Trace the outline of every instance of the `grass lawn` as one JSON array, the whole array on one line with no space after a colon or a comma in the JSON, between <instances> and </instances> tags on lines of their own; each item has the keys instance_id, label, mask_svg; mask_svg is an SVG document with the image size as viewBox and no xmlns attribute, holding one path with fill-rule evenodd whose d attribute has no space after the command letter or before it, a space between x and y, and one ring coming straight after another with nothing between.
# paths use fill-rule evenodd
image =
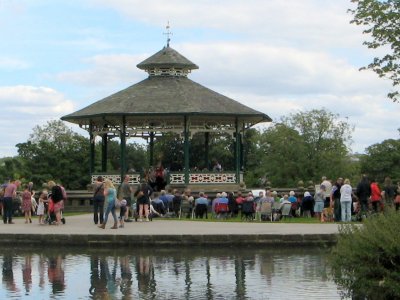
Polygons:
<instances>
[{"instance_id":1,"label":"grass lawn","mask_svg":"<svg viewBox=\"0 0 400 300\"><path fill-rule=\"evenodd\" d=\"M163 220L185 221L206 222L233 222L254 223L272 223L269 221L263 221L255 220L251 221L243 220L238 216L233 218L219 219L214 218L209 215L208 219L202 218L204 219L195 219L187 218L184 215L181 219L177 218L160 218ZM314 224L312 223L319 224L331 224L329 223L322 223L318 220L316 218L296 217L294 218L286 218L280 221L272 222L277 224L280 223L307 223Z\"/></svg>"}]
</instances>

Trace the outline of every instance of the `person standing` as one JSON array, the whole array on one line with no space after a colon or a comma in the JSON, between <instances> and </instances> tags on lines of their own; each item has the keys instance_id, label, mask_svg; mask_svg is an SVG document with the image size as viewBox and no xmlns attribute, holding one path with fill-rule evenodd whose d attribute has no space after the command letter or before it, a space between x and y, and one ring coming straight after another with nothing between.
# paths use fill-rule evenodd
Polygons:
<instances>
[{"instance_id":1,"label":"person standing","mask_svg":"<svg viewBox=\"0 0 400 300\"><path fill-rule=\"evenodd\" d=\"M39 224L42 225L44 224L45 203L46 201L47 203L47 190L43 190L40 194L39 197L38 202L37 214L39 218Z\"/></svg>"},{"instance_id":2,"label":"person standing","mask_svg":"<svg viewBox=\"0 0 400 300\"><path fill-rule=\"evenodd\" d=\"M130 179L130 176L126 174L122 183L119 188L118 199L123 200L121 199L125 199L127 202L125 214L124 219L125 222L133 222L131 221L133 220L129 219L129 215L130 209L132 205L132 192L133 194L132 188L129 183Z\"/></svg>"},{"instance_id":3,"label":"person standing","mask_svg":"<svg viewBox=\"0 0 400 300\"><path fill-rule=\"evenodd\" d=\"M100 222L101 225L103 223L104 211L104 203L105 199L104 192L104 185L103 178L102 176L98 176L96 182L94 186L93 203L94 216L93 217L94 222L96 225Z\"/></svg>"},{"instance_id":4,"label":"person standing","mask_svg":"<svg viewBox=\"0 0 400 300\"><path fill-rule=\"evenodd\" d=\"M394 186L390 177L385 177L384 182L384 186L383 190L384 192L384 199L386 208L392 208L394 203L394 200L396 192L396 186Z\"/></svg>"},{"instance_id":5,"label":"person standing","mask_svg":"<svg viewBox=\"0 0 400 300\"><path fill-rule=\"evenodd\" d=\"M343 185L341 186L340 191L340 195L341 215L341 221L344 222L350 222L351 220L351 215L352 195L352 188L350 184L350 180L346 178Z\"/></svg>"},{"instance_id":6,"label":"person standing","mask_svg":"<svg viewBox=\"0 0 400 300\"><path fill-rule=\"evenodd\" d=\"M3 220L4 224L15 224L12 220L13 208L13 200L16 196L17 189L20 184L20 180L12 180L6 187L4 193L3 203L4 207L4 213Z\"/></svg>"},{"instance_id":7,"label":"person standing","mask_svg":"<svg viewBox=\"0 0 400 300\"><path fill-rule=\"evenodd\" d=\"M32 198L31 200L32 195L29 189L29 185L26 185L22 194L22 210L24 211L25 223L26 225L29 221L29 223L32 223L31 215L32 207Z\"/></svg>"},{"instance_id":8,"label":"person standing","mask_svg":"<svg viewBox=\"0 0 400 300\"><path fill-rule=\"evenodd\" d=\"M370 184L368 178L365 174L363 174L361 180L358 184L356 190L356 195L358 198L361 205L361 212L364 213L368 211L368 200L371 195L371 189Z\"/></svg>"},{"instance_id":9,"label":"person standing","mask_svg":"<svg viewBox=\"0 0 400 300\"><path fill-rule=\"evenodd\" d=\"M111 227L111 229L117 229L118 227L118 223L116 214L115 209L116 194L116 190L111 180L107 179L104 182L104 189L105 203L106 210L104 214L104 219L102 224L97 227L104 229L105 229L106 223L107 223L109 214L111 213L114 220L114 226Z\"/></svg>"},{"instance_id":10,"label":"person standing","mask_svg":"<svg viewBox=\"0 0 400 300\"><path fill-rule=\"evenodd\" d=\"M324 208L329 208L330 206L330 200L332 189L332 183L326 178L328 177L323 176L322 179L321 186L322 184L325 188L325 192L324 197L325 197L324 204Z\"/></svg>"},{"instance_id":11,"label":"person standing","mask_svg":"<svg viewBox=\"0 0 400 300\"><path fill-rule=\"evenodd\" d=\"M324 208L325 198L326 186L321 184L319 190L316 191L314 201L315 199L314 209L314 213L317 220L321 220L321 215Z\"/></svg>"},{"instance_id":12,"label":"person standing","mask_svg":"<svg viewBox=\"0 0 400 300\"><path fill-rule=\"evenodd\" d=\"M53 181L49 181L48 184L49 189L51 189L51 193L49 196L50 200L49 205L49 210L50 212L54 212L56 218L55 225L60 225L62 221L61 219L61 215L64 207L64 200L66 200L66 195L65 190L61 185L57 184ZM64 220L63 223L65 223Z\"/></svg>"},{"instance_id":13,"label":"person standing","mask_svg":"<svg viewBox=\"0 0 400 300\"><path fill-rule=\"evenodd\" d=\"M371 201L373 209L377 214L378 210L378 207L381 201L381 192L376 180L371 180L371 186L370 184L371 192Z\"/></svg>"},{"instance_id":14,"label":"person standing","mask_svg":"<svg viewBox=\"0 0 400 300\"><path fill-rule=\"evenodd\" d=\"M138 190L135 192L139 206L139 221L142 221L143 215L144 215L146 219L144 220L149 221L149 213L150 197L153 192L153 190L149 184L144 180L143 180Z\"/></svg>"},{"instance_id":15,"label":"person standing","mask_svg":"<svg viewBox=\"0 0 400 300\"><path fill-rule=\"evenodd\" d=\"M331 206L333 206L334 212L334 218L336 222L342 221L341 220L341 210L340 201L341 195L340 190L343 183L343 179L342 178L338 178L335 184L333 185L331 195Z\"/></svg>"}]
</instances>

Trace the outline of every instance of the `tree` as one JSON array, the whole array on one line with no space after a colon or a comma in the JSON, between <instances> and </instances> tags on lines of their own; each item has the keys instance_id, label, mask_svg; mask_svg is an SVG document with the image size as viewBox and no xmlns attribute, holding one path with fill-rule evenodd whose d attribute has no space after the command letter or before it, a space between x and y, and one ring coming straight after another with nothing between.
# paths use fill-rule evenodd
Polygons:
<instances>
[{"instance_id":1,"label":"tree","mask_svg":"<svg viewBox=\"0 0 400 300\"><path fill-rule=\"evenodd\" d=\"M24 168L23 166L23 162L20 157L16 156L18 157L8 157L0 159L0 182L1 184L11 179L20 179L21 177L21 172Z\"/></svg>"},{"instance_id":2,"label":"tree","mask_svg":"<svg viewBox=\"0 0 400 300\"><path fill-rule=\"evenodd\" d=\"M400 222L400 213L390 210L383 214L378 214L366 219L362 227L356 224L344 225L339 228L339 234L337 244L332 250L330 262L334 281L336 282L341 289L344 297L348 297L354 299L400 299L400 293L399 277L400 271L400 240L398 232L398 225Z\"/></svg>"},{"instance_id":3,"label":"tree","mask_svg":"<svg viewBox=\"0 0 400 300\"><path fill-rule=\"evenodd\" d=\"M368 27L362 32L372 37L372 41L365 41L363 44L372 49L384 48L387 54L380 57L375 57L372 63L360 69L371 69L381 77L385 77L391 80L395 90L387 94L389 98L396 102L400 102L400 96L398 88L400 83L400 67L399 63L400 59L400 0L388 0L384 1L378 0L351 0L358 5L355 9L348 9L353 14L354 18L351 23Z\"/></svg>"},{"instance_id":4,"label":"tree","mask_svg":"<svg viewBox=\"0 0 400 300\"><path fill-rule=\"evenodd\" d=\"M366 154L361 157L361 172L368 174L372 178L374 178L381 182L382 182L385 177L388 176L396 180L400 180L400 139L389 139L379 143L369 146L366 150Z\"/></svg>"},{"instance_id":5,"label":"tree","mask_svg":"<svg viewBox=\"0 0 400 300\"><path fill-rule=\"evenodd\" d=\"M264 177L273 183L273 185L281 187L294 186L297 180L303 176L305 151L303 139L297 131L284 124L278 124L267 129L252 141L257 145L258 151L253 153L253 157L248 157L246 172L251 172L247 175L253 175L258 179ZM251 178L246 175L246 183L251 183ZM252 158L254 161L249 160Z\"/></svg>"},{"instance_id":6,"label":"tree","mask_svg":"<svg viewBox=\"0 0 400 300\"><path fill-rule=\"evenodd\" d=\"M28 141L17 145L19 155L23 161L23 165L22 176L33 182L37 187L51 179L62 183L67 189L76 189L85 188L89 181L89 143L88 139L74 132L70 129L61 121L49 121L45 126L36 126Z\"/></svg>"},{"instance_id":7,"label":"tree","mask_svg":"<svg viewBox=\"0 0 400 300\"><path fill-rule=\"evenodd\" d=\"M172 133L168 133L156 138L154 149L154 156L157 164L157 160L161 160L164 166L169 167L174 163L180 165L182 169L184 165L184 141L179 135ZM233 170L235 161L234 158L234 148L233 139L229 136L223 133L209 133L209 160L217 159L222 166L224 170ZM199 133L193 135L190 141L189 153L190 157L190 168L198 167L199 169L210 168L212 164L205 165L205 157L204 153L205 141L204 133Z\"/></svg>"},{"instance_id":8,"label":"tree","mask_svg":"<svg viewBox=\"0 0 400 300\"><path fill-rule=\"evenodd\" d=\"M282 122L287 126L299 132L302 139L304 150L304 167L303 176L308 179L319 180L321 175L326 175L332 178L345 175L344 172L349 152L347 144L351 142L351 133L355 128L345 121L339 120L339 115L330 112L324 109L314 109L309 111L296 113L282 118ZM298 147L296 144L292 146Z\"/></svg>"},{"instance_id":9,"label":"tree","mask_svg":"<svg viewBox=\"0 0 400 300\"><path fill-rule=\"evenodd\" d=\"M352 126L345 121L340 121L339 116L323 109L319 110L314 110L296 113L282 118L282 122L273 125L259 134L253 134L249 143L255 146L247 155L246 168L246 183L255 184L258 180L264 178L270 181L274 187L294 187L299 180L312 180L318 183L323 174L333 179L342 176L351 178L357 169L356 163L350 159L349 152L346 144L351 141Z\"/></svg>"}]
</instances>

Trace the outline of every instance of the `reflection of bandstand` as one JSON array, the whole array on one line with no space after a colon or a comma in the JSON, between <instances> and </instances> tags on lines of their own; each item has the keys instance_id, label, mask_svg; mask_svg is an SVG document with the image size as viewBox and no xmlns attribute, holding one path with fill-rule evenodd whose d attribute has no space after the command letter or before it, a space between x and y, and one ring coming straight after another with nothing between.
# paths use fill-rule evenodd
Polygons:
<instances>
[{"instance_id":1,"label":"reflection of bandstand","mask_svg":"<svg viewBox=\"0 0 400 300\"><path fill-rule=\"evenodd\" d=\"M167 45L160 51L137 65L140 69L144 70L149 74L148 78L71 114L62 117L63 120L77 124L89 132L91 144L90 151L90 169L93 179L100 174L116 183L120 183L127 170L126 161L126 139L133 137L140 137L148 139L149 147L150 165L154 165L153 148L158 136L171 132L179 135L184 140L184 155L183 172L170 172L168 180L170 185L185 186L219 185L223 184L237 186L242 180L242 137L245 130L258 123L272 121L267 115L245 106L234 100L217 93L190 80L187 76L193 69L198 69L196 65ZM216 173L212 172L191 172L189 159L190 139L197 133L204 133L204 156L205 166L209 163L208 151L210 133L225 133L231 136L234 144L235 170L231 172ZM107 141L115 137L120 137L121 174L110 174L107 170ZM102 137L102 158L101 173L95 173L94 163L95 159L95 136ZM132 185L140 182L140 173L130 174Z\"/></svg>"}]
</instances>

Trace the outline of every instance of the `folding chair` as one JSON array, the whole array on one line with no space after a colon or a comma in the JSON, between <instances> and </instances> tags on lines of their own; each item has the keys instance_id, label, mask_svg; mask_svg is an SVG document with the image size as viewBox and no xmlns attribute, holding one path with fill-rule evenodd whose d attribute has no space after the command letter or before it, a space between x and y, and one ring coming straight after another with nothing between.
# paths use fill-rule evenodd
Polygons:
<instances>
[{"instance_id":1,"label":"folding chair","mask_svg":"<svg viewBox=\"0 0 400 300\"><path fill-rule=\"evenodd\" d=\"M228 213L229 211L229 207L227 203L216 203L214 209L216 214L216 218L227 218Z\"/></svg>"},{"instance_id":2,"label":"folding chair","mask_svg":"<svg viewBox=\"0 0 400 300\"><path fill-rule=\"evenodd\" d=\"M283 204L283 206L281 210L281 219L283 219L287 217L292 217L291 211L292 209L292 204L290 203L287 203Z\"/></svg>"},{"instance_id":3,"label":"folding chair","mask_svg":"<svg viewBox=\"0 0 400 300\"><path fill-rule=\"evenodd\" d=\"M272 221L272 203L270 202L262 202L261 204L259 218L260 221L266 220L270 219L268 220Z\"/></svg>"}]
</instances>

